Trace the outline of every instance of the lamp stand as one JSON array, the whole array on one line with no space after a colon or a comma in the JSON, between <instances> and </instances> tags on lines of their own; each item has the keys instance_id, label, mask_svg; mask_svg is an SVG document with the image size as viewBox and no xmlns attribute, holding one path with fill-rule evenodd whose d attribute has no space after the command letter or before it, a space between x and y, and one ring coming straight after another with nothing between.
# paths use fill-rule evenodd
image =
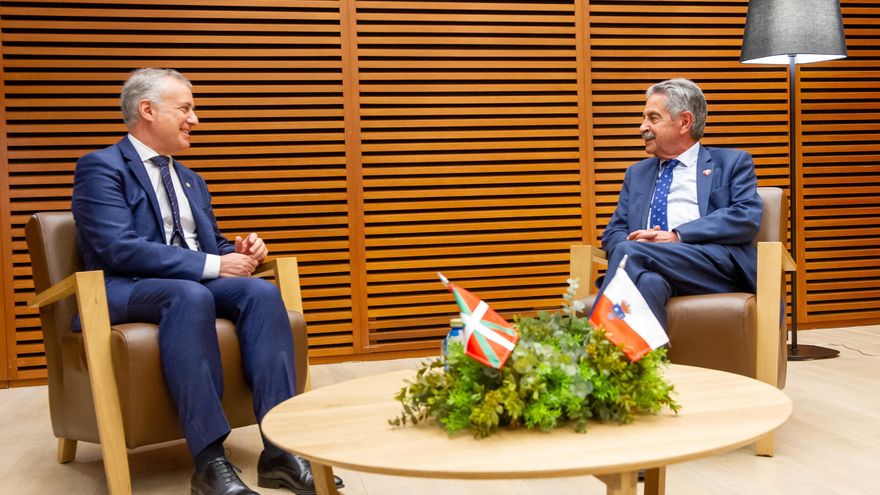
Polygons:
<instances>
[{"instance_id":1,"label":"lamp stand","mask_svg":"<svg viewBox=\"0 0 880 495\"><path fill-rule=\"evenodd\" d=\"M791 251L793 256L797 257L797 198L796 179L797 175L796 160L796 127L795 120L797 116L796 111L796 87L795 83L796 71L796 55L789 55L789 74L790 90L789 94L790 112L790 207L791 237ZM791 314L791 343L788 347L788 361L800 361L832 358L839 355L839 350L813 345L797 345L797 315L798 311L797 286L797 272L792 272L791 279L792 283L791 300L792 309Z\"/></svg>"}]
</instances>

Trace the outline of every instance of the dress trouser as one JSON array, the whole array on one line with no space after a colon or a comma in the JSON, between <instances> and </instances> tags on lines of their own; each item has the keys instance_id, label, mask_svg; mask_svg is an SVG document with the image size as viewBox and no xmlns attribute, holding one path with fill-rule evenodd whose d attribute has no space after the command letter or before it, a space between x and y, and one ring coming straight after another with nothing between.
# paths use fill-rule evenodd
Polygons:
<instances>
[{"instance_id":1,"label":"dress trouser","mask_svg":"<svg viewBox=\"0 0 880 495\"><path fill-rule=\"evenodd\" d=\"M654 243L631 241L623 241L610 252L607 274L601 281L599 296L603 293L624 256L627 256L625 271L631 278L664 329L667 330L667 317L666 306L670 296L693 295L741 291L743 283L739 268L729 250L722 246L713 244Z\"/></svg>"},{"instance_id":2,"label":"dress trouser","mask_svg":"<svg viewBox=\"0 0 880 495\"><path fill-rule=\"evenodd\" d=\"M223 382L220 352L216 334L216 317L225 318L235 323L241 351L244 376L253 391L254 410L258 422L275 405L293 396L296 389L293 343L288 316L278 289L270 282L259 278L238 277L213 279L201 282L173 279L142 279L137 281L129 299L125 321L158 323L160 356L166 384L178 411L181 423L190 451L194 456L211 443L228 435L230 427L221 405Z\"/></svg>"}]
</instances>

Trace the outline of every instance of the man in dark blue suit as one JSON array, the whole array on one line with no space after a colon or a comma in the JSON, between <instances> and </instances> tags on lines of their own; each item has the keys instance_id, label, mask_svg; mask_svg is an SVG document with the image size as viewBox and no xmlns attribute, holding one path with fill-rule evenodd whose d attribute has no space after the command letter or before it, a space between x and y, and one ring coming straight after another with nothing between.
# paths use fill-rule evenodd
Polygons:
<instances>
[{"instance_id":1,"label":"man in dark blue suit","mask_svg":"<svg viewBox=\"0 0 880 495\"><path fill-rule=\"evenodd\" d=\"M609 255L608 274L601 282L600 293L604 290L621 261L626 257L625 269L665 329L666 325L666 304L671 296L741 291L754 292L756 285L756 254L753 242L759 230L763 204L757 192L757 182L751 155L741 150L703 147L699 142L703 135L707 114L706 100L699 87L687 79L671 79L649 87L640 131L650 157L627 168L616 209L602 236L602 245Z\"/></svg>"},{"instance_id":2,"label":"man in dark blue suit","mask_svg":"<svg viewBox=\"0 0 880 495\"><path fill-rule=\"evenodd\" d=\"M176 407L195 466L191 484L193 494L256 494L242 482L224 454L223 442L231 430L221 406L223 379L214 318L227 318L236 323L245 376L253 391L254 409L258 422L274 406L295 394L294 353L289 321L278 289L270 282L249 276L269 252L263 240L255 233L229 241L219 232L205 180L170 157L190 147L190 132L198 123L189 80L174 70L145 68L132 73L122 89L122 112L130 134L114 145L81 157L76 166L72 204L77 230L77 240L86 270L104 270L111 323L146 322L158 323L160 355L166 383ZM280 450L265 439L258 465L259 486L285 486L299 494L315 494L309 462Z\"/></svg>"}]
</instances>

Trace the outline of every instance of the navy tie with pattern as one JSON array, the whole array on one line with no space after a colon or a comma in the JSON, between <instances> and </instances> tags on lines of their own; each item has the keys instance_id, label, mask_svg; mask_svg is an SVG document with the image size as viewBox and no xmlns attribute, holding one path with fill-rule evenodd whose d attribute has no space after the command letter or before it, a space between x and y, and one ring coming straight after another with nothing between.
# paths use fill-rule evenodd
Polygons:
<instances>
[{"instance_id":1,"label":"navy tie with pattern","mask_svg":"<svg viewBox=\"0 0 880 495\"><path fill-rule=\"evenodd\" d=\"M152 158L151 162L159 168L161 174L161 178L171 206L173 227L170 242L173 246L175 238L179 238L180 246L188 249L189 247L185 239L180 217L180 211L175 190L170 173L169 166L169 157L160 155Z\"/></svg>"},{"instance_id":2,"label":"navy tie with pattern","mask_svg":"<svg viewBox=\"0 0 880 495\"><path fill-rule=\"evenodd\" d=\"M668 231L668 206L667 202L672 180L673 169L681 163L677 160L673 159L666 162L662 165L662 169L656 183L655 189L651 205L649 227L659 226L662 231Z\"/></svg>"}]
</instances>

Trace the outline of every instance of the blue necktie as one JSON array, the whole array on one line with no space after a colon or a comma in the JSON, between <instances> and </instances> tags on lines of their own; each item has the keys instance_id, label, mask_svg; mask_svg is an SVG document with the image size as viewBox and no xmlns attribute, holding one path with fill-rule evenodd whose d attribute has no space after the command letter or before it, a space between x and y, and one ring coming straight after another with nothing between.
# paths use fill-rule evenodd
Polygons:
<instances>
[{"instance_id":1,"label":"blue necktie","mask_svg":"<svg viewBox=\"0 0 880 495\"><path fill-rule=\"evenodd\" d=\"M160 155L152 158L152 163L158 167L160 171L163 184L168 197L172 212L173 227L170 242L173 246L175 238L179 238L180 246L189 249L188 245L186 242L181 222L179 205L177 199L169 168L169 157Z\"/></svg>"},{"instance_id":2,"label":"blue necktie","mask_svg":"<svg viewBox=\"0 0 880 495\"><path fill-rule=\"evenodd\" d=\"M673 170L680 162L674 159L666 162L662 165L662 169L656 183L655 189L651 205L649 228L659 226L661 230L668 231L668 206L667 202L672 180Z\"/></svg>"}]
</instances>

